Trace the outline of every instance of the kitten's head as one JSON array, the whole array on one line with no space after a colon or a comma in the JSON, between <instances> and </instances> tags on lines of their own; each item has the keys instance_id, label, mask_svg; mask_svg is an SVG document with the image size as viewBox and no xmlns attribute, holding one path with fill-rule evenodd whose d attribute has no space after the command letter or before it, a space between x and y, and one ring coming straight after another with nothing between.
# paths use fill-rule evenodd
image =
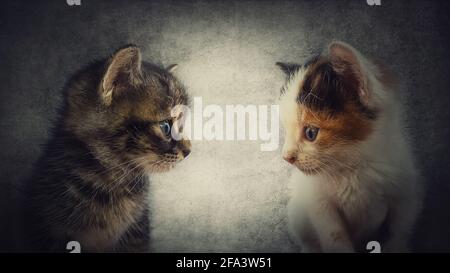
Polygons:
<instances>
[{"instance_id":1,"label":"kitten's head","mask_svg":"<svg viewBox=\"0 0 450 273\"><path fill-rule=\"evenodd\" d=\"M171 111L175 105L189 105L189 98L184 88L172 74L174 65L164 69L150 63L142 62L140 50L133 45L119 50L109 59L92 65L75 76L69 84L66 105L65 117L67 129L86 143L98 159L116 166L118 162L124 165L138 167L146 171L155 172L168 170L190 153L190 142L184 139L177 141L173 138L171 132L174 127L182 130L181 113Z\"/></svg>"},{"instance_id":2,"label":"kitten's head","mask_svg":"<svg viewBox=\"0 0 450 273\"><path fill-rule=\"evenodd\" d=\"M334 42L329 45L327 53L314 57L303 65L277 63L287 75L287 82L282 89L280 98L281 118L286 132L283 153L284 159L295 166L306 174L322 173L335 175L342 171L349 171L359 162L359 145L370 137L380 109L374 103L373 85L370 81L369 72L366 68L364 57L352 47L342 42Z\"/></svg>"}]
</instances>

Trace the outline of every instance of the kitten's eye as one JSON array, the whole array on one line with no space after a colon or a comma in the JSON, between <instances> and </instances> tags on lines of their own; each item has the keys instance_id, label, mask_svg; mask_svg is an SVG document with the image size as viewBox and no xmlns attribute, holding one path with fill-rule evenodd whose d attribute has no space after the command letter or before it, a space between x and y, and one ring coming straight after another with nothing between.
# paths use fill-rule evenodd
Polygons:
<instances>
[{"instance_id":1,"label":"kitten's eye","mask_svg":"<svg viewBox=\"0 0 450 273\"><path fill-rule=\"evenodd\" d=\"M161 129L161 130L166 136L170 134L171 128L169 121L165 120L161 122L160 121L159 125Z\"/></svg>"},{"instance_id":2,"label":"kitten's eye","mask_svg":"<svg viewBox=\"0 0 450 273\"><path fill-rule=\"evenodd\" d=\"M306 139L311 142L315 140L318 134L319 128L312 126L307 126L305 127L304 128L304 134Z\"/></svg>"}]
</instances>

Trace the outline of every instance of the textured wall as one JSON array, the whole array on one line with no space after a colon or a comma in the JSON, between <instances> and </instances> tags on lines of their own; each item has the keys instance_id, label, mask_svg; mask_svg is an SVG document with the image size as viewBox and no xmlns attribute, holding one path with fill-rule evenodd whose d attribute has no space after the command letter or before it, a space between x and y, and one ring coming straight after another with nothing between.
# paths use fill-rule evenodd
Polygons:
<instances>
[{"instance_id":1,"label":"textured wall","mask_svg":"<svg viewBox=\"0 0 450 273\"><path fill-rule=\"evenodd\" d=\"M333 38L348 42L368 55L385 61L398 73L405 90L403 96L409 115L408 124L423 173L427 179L428 191L427 205L416 235L417 250L426 251L450 250L449 187L450 169L449 143L450 95L448 36L448 1L383 1L380 7L369 7L364 0L342 1L179 1L83 1L80 7L68 7L64 0L52 1L11 1L2 4L0 15L0 224L0 249L9 250L14 228L9 224L14 217L14 188L29 172L40 151L40 144L44 143L56 108L60 102L59 94L67 76L92 59L106 56L123 44L134 43L142 48L144 59L165 64L180 63L177 74L189 88L192 95L203 97L204 104L274 104L284 77L273 64L277 61L300 61L321 48ZM191 157L172 172L154 177L152 188L153 234L155 251L263 251L284 252L297 250L288 239L285 226L286 179L290 168L281 160L280 151L260 152L258 142L244 141L196 141Z\"/></svg>"}]
</instances>

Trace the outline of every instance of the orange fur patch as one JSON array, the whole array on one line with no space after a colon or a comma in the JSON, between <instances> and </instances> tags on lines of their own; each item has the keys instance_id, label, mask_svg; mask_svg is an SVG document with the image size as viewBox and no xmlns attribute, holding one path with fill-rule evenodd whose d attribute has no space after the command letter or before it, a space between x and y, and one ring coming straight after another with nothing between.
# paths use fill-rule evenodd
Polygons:
<instances>
[{"instance_id":1,"label":"orange fur patch","mask_svg":"<svg viewBox=\"0 0 450 273\"><path fill-rule=\"evenodd\" d=\"M302 131L304 126L312 125L316 127L320 128L319 134L316 143L319 146L327 147L337 142L346 142L363 141L369 136L373 129L372 122L359 113L357 107L353 105L346 106L346 111L331 115L327 112L323 111L315 111L300 105L299 106L298 110L299 115L300 129ZM302 133L301 135L302 139L304 136Z\"/></svg>"}]
</instances>

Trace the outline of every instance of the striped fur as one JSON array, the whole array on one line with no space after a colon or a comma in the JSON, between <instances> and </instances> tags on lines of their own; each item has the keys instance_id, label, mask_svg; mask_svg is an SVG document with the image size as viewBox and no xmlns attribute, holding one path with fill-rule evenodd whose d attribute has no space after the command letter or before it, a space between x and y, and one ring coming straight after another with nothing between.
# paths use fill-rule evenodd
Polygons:
<instances>
[{"instance_id":1,"label":"striped fur","mask_svg":"<svg viewBox=\"0 0 450 273\"><path fill-rule=\"evenodd\" d=\"M170 109L177 104L189 104L189 98L184 88L169 71L146 62L142 62L139 49L133 45L119 50L110 58L96 62L81 70L69 80L64 93L64 104L62 108L52 136L46 147L42 157L36 164L35 173L27 185L26 192L28 243L31 251L65 251L66 243L72 240L80 242L83 252L143 252L148 251L150 230L148 200L148 179L150 173L169 170L189 153L190 145L188 140L176 141L163 134L159 125L163 119L171 123L177 117L171 117Z\"/></svg>"}]
</instances>

